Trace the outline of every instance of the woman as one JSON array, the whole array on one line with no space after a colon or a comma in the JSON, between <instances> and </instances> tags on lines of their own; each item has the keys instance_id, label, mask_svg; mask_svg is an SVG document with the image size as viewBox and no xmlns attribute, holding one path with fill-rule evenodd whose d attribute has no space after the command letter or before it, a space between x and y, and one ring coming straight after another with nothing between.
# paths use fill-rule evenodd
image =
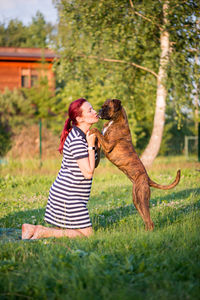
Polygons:
<instances>
[{"instance_id":1,"label":"woman","mask_svg":"<svg viewBox=\"0 0 200 300\"><path fill-rule=\"evenodd\" d=\"M92 225L89 217L88 210L86 206L89 199L93 175L95 167L95 149L97 149L96 167L99 161L99 149L97 144L95 148L95 140L96 138L94 134L89 135L89 129L93 124L98 122L98 116L96 112L88 102L85 99L81 98L72 102L69 107L68 114L69 118L67 119L61 136L61 140L59 148L60 153L63 153L63 158L60 170L56 179L50 189L48 201L44 218L46 222L55 226L56 227L51 228L38 225L24 224L22 226L22 239L35 239L51 237L61 237L66 236L71 238L89 236L92 234Z\"/></svg>"}]
</instances>

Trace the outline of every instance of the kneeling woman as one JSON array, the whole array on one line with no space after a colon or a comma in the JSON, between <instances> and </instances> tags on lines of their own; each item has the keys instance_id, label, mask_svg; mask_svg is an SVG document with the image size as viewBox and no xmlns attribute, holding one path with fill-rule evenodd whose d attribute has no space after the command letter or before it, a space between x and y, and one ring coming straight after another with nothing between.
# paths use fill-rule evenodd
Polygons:
<instances>
[{"instance_id":1,"label":"kneeling woman","mask_svg":"<svg viewBox=\"0 0 200 300\"><path fill-rule=\"evenodd\" d=\"M89 236L92 234L92 226L87 207L87 203L89 199L92 181L92 177L95 169L99 162L100 153L98 145L95 146L95 134L89 135L89 129L93 124L98 122L98 116L96 112L86 100L81 98L72 102L69 107L68 114L69 118L66 121L61 137L61 141L59 149L60 153L63 153L61 168L56 179L51 187L45 213L45 221L55 227L52 228L39 225L23 224L22 227L22 239L35 239L51 237L61 237L66 236L71 238Z\"/></svg>"}]
</instances>

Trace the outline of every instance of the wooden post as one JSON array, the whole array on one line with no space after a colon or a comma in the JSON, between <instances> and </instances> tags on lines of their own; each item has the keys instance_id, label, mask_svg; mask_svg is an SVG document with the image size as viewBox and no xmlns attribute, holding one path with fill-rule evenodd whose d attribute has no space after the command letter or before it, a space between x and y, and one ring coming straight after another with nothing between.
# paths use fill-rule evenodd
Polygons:
<instances>
[{"instance_id":1,"label":"wooden post","mask_svg":"<svg viewBox=\"0 0 200 300\"><path fill-rule=\"evenodd\" d=\"M42 167L42 121L40 118L39 123L39 143L40 157L40 167Z\"/></svg>"},{"instance_id":2,"label":"wooden post","mask_svg":"<svg viewBox=\"0 0 200 300\"><path fill-rule=\"evenodd\" d=\"M185 136L185 155L188 160L188 136Z\"/></svg>"},{"instance_id":3,"label":"wooden post","mask_svg":"<svg viewBox=\"0 0 200 300\"><path fill-rule=\"evenodd\" d=\"M198 123L198 160L200 163L200 123Z\"/></svg>"}]
</instances>

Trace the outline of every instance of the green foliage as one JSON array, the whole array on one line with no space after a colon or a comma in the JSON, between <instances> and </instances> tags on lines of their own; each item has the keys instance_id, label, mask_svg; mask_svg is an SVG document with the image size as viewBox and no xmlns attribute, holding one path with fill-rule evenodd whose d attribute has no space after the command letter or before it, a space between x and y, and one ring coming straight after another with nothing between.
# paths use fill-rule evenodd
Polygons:
<instances>
[{"instance_id":1,"label":"green foliage","mask_svg":"<svg viewBox=\"0 0 200 300\"><path fill-rule=\"evenodd\" d=\"M47 78L43 77L38 83L38 84L31 88L11 91L7 89L2 93L0 93L0 137L1 141L0 151L0 155L5 155L12 145L12 140L11 138L13 134L18 132L24 126L28 126L36 122L40 119L45 119L44 125L50 128L57 133L61 131L62 125L58 122L62 119L62 124L64 121L64 113L60 110L63 109L63 105L59 105L59 99L56 98L53 92L49 87ZM57 114L61 114L62 118L57 118ZM54 117L54 122L51 121ZM59 131L57 128L58 125Z\"/></svg>"},{"instance_id":2,"label":"green foliage","mask_svg":"<svg viewBox=\"0 0 200 300\"><path fill-rule=\"evenodd\" d=\"M186 106L189 101L190 103L194 96L194 93L199 92L194 89L194 85L198 83L198 79L196 77L200 70L200 66L195 60L195 56L198 55L199 39L198 17L200 10L200 6L199 1L194 1L187 2L182 5L171 4L169 15L170 23L168 27L172 47L171 49L169 74L171 86L170 93L175 103L178 103L178 105Z\"/></svg>"},{"instance_id":3,"label":"green foliage","mask_svg":"<svg viewBox=\"0 0 200 300\"><path fill-rule=\"evenodd\" d=\"M24 96L25 99L28 99L34 109L34 117L37 119L46 118L52 114L53 114L53 110L55 109L55 99L53 91L49 88L48 81L47 77L41 77L41 78L38 83L31 88L24 88L22 89Z\"/></svg>"},{"instance_id":4,"label":"green foliage","mask_svg":"<svg viewBox=\"0 0 200 300\"><path fill-rule=\"evenodd\" d=\"M125 176L107 161L102 160L95 173L89 204L89 210L95 232L92 237L85 239L52 238L33 241L20 241L21 223L44 224L43 218L49 190L58 170L58 162L45 161L42 169L38 170L39 161L26 162L18 161L10 162L2 168L0 203L0 261L0 298L5 299L11 298L64 299L111 299L124 300L141 299L147 300L164 299L198 299L199 295L200 261L199 249L200 245L199 228L200 224L199 211L200 206L199 195L199 176L194 163L189 163L182 157L177 158L160 158L155 161L154 167L150 173L151 178L161 183L169 183L175 175L176 168L182 168L182 176L179 185L171 191L164 191L152 189L152 195L150 204L152 217L156 226L153 233L145 232L142 221L132 203L132 184Z\"/></svg>"},{"instance_id":5,"label":"green foliage","mask_svg":"<svg viewBox=\"0 0 200 300\"><path fill-rule=\"evenodd\" d=\"M36 16L32 18L32 22L28 27L28 35L26 43L27 43L27 47L32 47L33 44L35 46L33 47L44 48L48 45L48 44L51 32L52 30L53 32L53 26L46 22L44 18L43 14L38 11L36 14Z\"/></svg>"},{"instance_id":6,"label":"green foliage","mask_svg":"<svg viewBox=\"0 0 200 300\"><path fill-rule=\"evenodd\" d=\"M157 85L156 78L148 70L158 73L160 58L160 32L163 28L162 1L132 1L133 9L129 1L115 1L111 0L105 1L90 0L85 2L78 0L55 0L54 2L59 12L58 35L56 31L56 27L46 22L42 14L38 11L28 26L24 26L20 20L12 20L7 24L0 24L0 46L39 47L56 46L61 59L54 64L57 75L57 88L55 98L49 91L45 82L41 83L40 88L35 87L29 91L24 90L21 100L26 104L24 110L28 104L32 112L22 113L14 113L14 117L9 118L9 127L11 121L11 127L23 123L21 119L26 117L45 118L46 125L58 134L62 128L70 102L83 96L98 110L104 101L108 98L117 98L121 100L128 116L133 142L140 154L146 146L152 131ZM175 0L169 3L168 20L167 28L170 40L170 62L167 68L168 76L167 85L170 114L178 118L168 118L161 153L170 153L169 147L175 146L174 141L178 141L177 136L181 132L180 141L176 145L182 145L183 135L188 131L192 130L193 124L191 120L189 127L183 112L194 110L194 96L198 91L199 65L196 60L198 45L198 30L197 17L199 13L199 1L193 0L188 2ZM101 120L97 125L100 130L102 126ZM182 127L181 131L176 130L177 125ZM2 128L8 125L2 121ZM182 152L182 146L175 151ZM170 102L174 103L170 109ZM149 70L140 69L146 67Z\"/></svg>"},{"instance_id":7,"label":"green foliage","mask_svg":"<svg viewBox=\"0 0 200 300\"><path fill-rule=\"evenodd\" d=\"M179 128L177 124L178 116L176 113L175 109L172 108L173 104L172 102L170 107L169 105L166 112L166 122L164 130L162 142L161 147L159 153L161 155L179 155L183 154L184 150L185 142L185 136L193 136L194 134L194 123L193 116L189 110L188 111L186 115L186 112L182 114L182 121Z\"/></svg>"},{"instance_id":8,"label":"green foliage","mask_svg":"<svg viewBox=\"0 0 200 300\"><path fill-rule=\"evenodd\" d=\"M31 103L27 100L25 100L23 96L19 90L17 90L11 91L7 89L3 92L5 93L0 93L0 149L0 156L4 156L11 147L12 143L12 138L11 140L12 135L16 128L19 128L24 125L26 121L28 116L30 116L33 111L32 112Z\"/></svg>"},{"instance_id":9,"label":"green foliage","mask_svg":"<svg viewBox=\"0 0 200 300\"><path fill-rule=\"evenodd\" d=\"M11 146L11 133L7 124L3 122L2 121L0 118L0 146L1 144L0 149L0 157L4 157L6 153L10 150Z\"/></svg>"},{"instance_id":10,"label":"green foliage","mask_svg":"<svg viewBox=\"0 0 200 300\"><path fill-rule=\"evenodd\" d=\"M55 40L56 31L56 27L50 23L46 22L42 13L37 10L36 16L32 17L32 21L29 25L25 26L22 22L17 19L10 20L8 24L2 23L0 25L0 47L35 47L44 48L52 44Z\"/></svg>"},{"instance_id":11,"label":"green foliage","mask_svg":"<svg viewBox=\"0 0 200 300\"><path fill-rule=\"evenodd\" d=\"M108 98L117 98L121 100L128 114L132 136L135 145L138 138L144 138L146 143L150 135L152 126L156 88L156 80L145 72L130 65L131 62L139 63L143 65L147 63L150 68L158 67L153 57L153 53L159 55L159 49L153 41L150 31L146 34L147 40L143 41L144 35L144 22L138 22L137 26L134 25L135 21L128 2L121 1L117 3L114 1L104 2L90 1L85 4L75 1L65 1L61 3L60 11L59 38L60 43L58 45L61 55L60 68L58 68L58 76L61 80L65 79L67 90L71 90L78 85L78 89L79 95L85 95L89 101L94 103L99 106ZM103 61L104 58L121 60L125 63L115 63ZM154 30L155 36L159 34ZM143 143L138 143L139 148ZM148 42L148 47L144 47Z\"/></svg>"},{"instance_id":12,"label":"green foliage","mask_svg":"<svg viewBox=\"0 0 200 300\"><path fill-rule=\"evenodd\" d=\"M27 89L22 89L24 98L28 100L31 104L33 108L34 112L33 116L34 120L43 119L43 125L54 132L54 134L60 135L66 118L69 105L71 102L68 97L68 95L62 89L55 92L49 88L48 81L47 77L42 77L38 83L34 87Z\"/></svg>"},{"instance_id":13,"label":"green foliage","mask_svg":"<svg viewBox=\"0 0 200 300\"><path fill-rule=\"evenodd\" d=\"M13 46L17 47L24 46L26 42L27 36L27 32L26 28L21 21L20 21L16 19L15 20L11 20L7 26L7 28L5 24L0 24L0 46L3 46L8 47Z\"/></svg>"},{"instance_id":14,"label":"green foliage","mask_svg":"<svg viewBox=\"0 0 200 300\"><path fill-rule=\"evenodd\" d=\"M8 89L5 89L4 93L0 93L0 113L2 122L4 123L8 122L9 126L12 128L19 126L24 125L24 121L25 117L30 117L33 113L33 109L29 100L30 99L25 99L23 95L20 90L16 89L12 91Z\"/></svg>"},{"instance_id":15,"label":"green foliage","mask_svg":"<svg viewBox=\"0 0 200 300\"><path fill-rule=\"evenodd\" d=\"M71 91L75 85L78 96L85 95L89 101L100 105L107 98L119 98L126 107L131 127L134 143L140 151L145 147L151 134L155 108L156 88L156 78L150 73L132 65L134 63L157 73L159 68L160 54L160 32L163 28L162 1L133 1L133 9L128 1L104 1L90 0L84 3L79 0L67 1L55 0L59 11L60 19L57 45L60 56L60 65L58 69L58 79L66 85L65 90ZM198 72L195 68L199 70L199 66L193 62L197 48L198 31L196 25L196 21L199 11L199 2L194 0L182 4L178 1L169 2L169 17L167 28L170 35L170 63L167 68L168 74L167 86L169 99L174 101L174 106L180 123L182 119L182 108L193 108L193 97L195 77Z\"/></svg>"}]
</instances>

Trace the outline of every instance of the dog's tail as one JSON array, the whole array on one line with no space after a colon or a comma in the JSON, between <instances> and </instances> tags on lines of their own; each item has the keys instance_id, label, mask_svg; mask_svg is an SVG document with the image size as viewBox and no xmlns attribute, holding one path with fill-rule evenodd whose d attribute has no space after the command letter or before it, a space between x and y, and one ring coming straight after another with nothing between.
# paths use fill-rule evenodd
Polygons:
<instances>
[{"instance_id":1,"label":"dog's tail","mask_svg":"<svg viewBox=\"0 0 200 300\"><path fill-rule=\"evenodd\" d=\"M152 187L164 190L172 189L173 188L179 183L181 174L181 170L178 170L177 172L176 179L171 184L167 185L161 185L156 183L149 178L149 183L150 187Z\"/></svg>"}]
</instances>

